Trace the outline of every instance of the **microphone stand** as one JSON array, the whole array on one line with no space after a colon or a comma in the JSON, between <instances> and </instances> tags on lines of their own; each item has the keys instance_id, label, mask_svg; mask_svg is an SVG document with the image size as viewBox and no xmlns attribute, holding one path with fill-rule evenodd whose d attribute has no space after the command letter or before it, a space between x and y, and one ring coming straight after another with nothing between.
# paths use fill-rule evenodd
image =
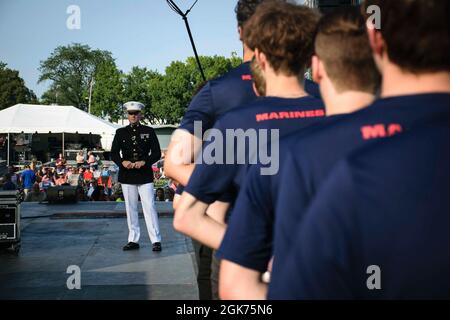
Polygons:
<instances>
[{"instance_id":1,"label":"microphone stand","mask_svg":"<svg viewBox=\"0 0 450 320\"><path fill-rule=\"evenodd\" d=\"M203 81L207 81L198 55L193 37L191 31L188 20L188 15L192 9L196 4L199 0L196 0L189 10L187 10L184 14L183 12L175 3L173 0L166 0L170 8L175 12L181 16L185 23L185 24L189 37L194 53L198 66L200 72L202 77Z\"/></svg>"}]
</instances>

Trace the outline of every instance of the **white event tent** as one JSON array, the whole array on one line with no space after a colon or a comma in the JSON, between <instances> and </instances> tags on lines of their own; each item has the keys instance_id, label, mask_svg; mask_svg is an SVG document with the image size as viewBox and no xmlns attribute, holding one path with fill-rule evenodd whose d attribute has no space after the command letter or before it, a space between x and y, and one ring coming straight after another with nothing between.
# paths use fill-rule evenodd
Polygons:
<instances>
[{"instance_id":1,"label":"white event tent","mask_svg":"<svg viewBox=\"0 0 450 320\"><path fill-rule=\"evenodd\" d=\"M63 148L64 150L64 133L101 135L102 148L109 152L116 131L119 126L92 115L72 106L55 106L19 104L0 111L0 133L36 133L46 134L51 133L62 133ZM8 157L9 155L9 136L8 138Z\"/></svg>"}]
</instances>

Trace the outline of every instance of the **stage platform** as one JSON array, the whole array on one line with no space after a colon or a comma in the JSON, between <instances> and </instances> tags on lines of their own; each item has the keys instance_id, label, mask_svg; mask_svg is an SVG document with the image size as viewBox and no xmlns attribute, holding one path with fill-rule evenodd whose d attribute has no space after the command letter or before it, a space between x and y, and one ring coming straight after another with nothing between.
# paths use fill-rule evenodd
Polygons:
<instances>
[{"instance_id":1,"label":"stage platform","mask_svg":"<svg viewBox=\"0 0 450 320\"><path fill-rule=\"evenodd\" d=\"M194 300L198 298L196 282L196 267L191 240L176 232L172 226L172 214L171 203L157 203L157 208L160 214L160 227L163 239L163 251L159 253L152 252L150 243L143 218L141 222L141 249L136 251L123 252L122 247L127 242L127 228L124 203L104 202L81 203L73 205L52 205L33 203L22 203L22 248L18 256L1 253L0 258L0 299L76 299L99 300L122 299L145 300L177 300L181 299ZM70 275L65 272L70 265L75 265L81 268L81 289L68 290L66 283Z\"/></svg>"}]
</instances>

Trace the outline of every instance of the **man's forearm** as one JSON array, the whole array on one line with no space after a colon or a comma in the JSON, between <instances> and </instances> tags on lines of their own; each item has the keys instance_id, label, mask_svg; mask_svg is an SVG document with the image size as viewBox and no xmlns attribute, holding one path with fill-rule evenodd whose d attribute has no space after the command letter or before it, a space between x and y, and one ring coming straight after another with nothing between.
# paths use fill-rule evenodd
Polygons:
<instances>
[{"instance_id":1,"label":"man's forearm","mask_svg":"<svg viewBox=\"0 0 450 320\"><path fill-rule=\"evenodd\" d=\"M165 168L165 175L179 182L184 186L186 186L195 167L194 159L201 149L201 141L183 130L176 130L173 136L166 155Z\"/></svg>"},{"instance_id":2,"label":"man's forearm","mask_svg":"<svg viewBox=\"0 0 450 320\"><path fill-rule=\"evenodd\" d=\"M226 230L226 226L216 221L204 213L200 216L196 213L187 210L182 212L183 216L182 218L178 218L175 225L175 229L213 249L218 249L223 239ZM180 207L174 215L180 214L182 209Z\"/></svg>"},{"instance_id":3,"label":"man's forearm","mask_svg":"<svg viewBox=\"0 0 450 320\"><path fill-rule=\"evenodd\" d=\"M225 259L221 261L219 288L221 299L228 300L265 300L267 296L268 285L262 282L261 277L261 272L245 267Z\"/></svg>"},{"instance_id":4,"label":"man's forearm","mask_svg":"<svg viewBox=\"0 0 450 320\"><path fill-rule=\"evenodd\" d=\"M235 280L237 284L233 290L223 293L222 299L227 300L267 300L268 285L260 281L252 281L251 283L247 283L241 278Z\"/></svg>"},{"instance_id":5,"label":"man's forearm","mask_svg":"<svg viewBox=\"0 0 450 320\"><path fill-rule=\"evenodd\" d=\"M121 167L122 162L123 160L120 155L120 152L121 148L120 148L118 135L116 132L116 134L113 141L111 149L111 158L116 165L120 167Z\"/></svg>"},{"instance_id":6,"label":"man's forearm","mask_svg":"<svg viewBox=\"0 0 450 320\"><path fill-rule=\"evenodd\" d=\"M169 170L165 170L165 174L172 179L178 181L181 185L185 186L187 185L195 167L195 164L177 165L171 164Z\"/></svg>"},{"instance_id":7,"label":"man's forearm","mask_svg":"<svg viewBox=\"0 0 450 320\"><path fill-rule=\"evenodd\" d=\"M254 288L253 295L253 299L260 300L266 300L267 298L268 289L268 285L260 280L255 283ZM250 299L251 297L252 296L247 297Z\"/></svg>"},{"instance_id":8,"label":"man's forearm","mask_svg":"<svg viewBox=\"0 0 450 320\"><path fill-rule=\"evenodd\" d=\"M207 208L206 214L211 218L217 222L221 224L226 225L225 220L226 214L230 206L230 203L220 201L216 201Z\"/></svg>"},{"instance_id":9,"label":"man's forearm","mask_svg":"<svg viewBox=\"0 0 450 320\"><path fill-rule=\"evenodd\" d=\"M151 166L155 163L161 159L161 151L159 145L160 144L156 141L157 142L153 145L152 146L151 150L151 154L143 159L146 163L146 165Z\"/></svg>"},{"instance_id":10,"label":"man's forearm","mask_svg":"<svg viewBox=\"0 0 450 320\"><path fill-rule=\"evenodd\" d=\"M178 231L183 233L193 238L214 249L218 249L225 233L226 226L216 221L207 215L206 212L209 205L198 200L190 194L185 192L182 196L177 210L175 211L174 222L174 228Z\"/></svg>"},{"instance_id":11,"label":"man's forearm","mask_svg":"<svg viewBox=\"0 0 450 320\"><path fill-rule=\"evenodd\" d=\"M213 249L218 250L225 235L226 230L226 226L215 220L205 214L199 222L195 228L192 233L192 237L198 241L209 247Z\"/></svg>"}]
</instances>

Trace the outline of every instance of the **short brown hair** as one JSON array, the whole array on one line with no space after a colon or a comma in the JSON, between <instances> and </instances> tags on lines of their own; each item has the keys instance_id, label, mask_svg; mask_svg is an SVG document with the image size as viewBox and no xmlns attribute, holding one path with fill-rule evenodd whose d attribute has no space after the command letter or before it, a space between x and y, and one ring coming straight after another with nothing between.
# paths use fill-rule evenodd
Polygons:
<instances>
[{"instance_id":1,"label":"short brown hair","mask_svg":"<svg viewBox=\"0 0 450 320\"><path fill-rule=\"evenodd\" d=\"M281 72L290 76L301 74L309 66L313 50L314 33L320 17L318 12L305 6L301 6L281 1L266 1L257 7L255 14L249 20L244 28L243 41L253 50L258 49L266 55L269 62L274 69L276 73Z\"/></svg>"},{"instance_id":2,"label":"short brown hair","mask_svg":"<svg viewBox=\"0 0 450 320\"><path fill-rule=\"evenodd\" d=\"M328 75L336 88L338 92L353 90L371 93L375 93L379 86L381 78L374 61L366 29L365 21L358 8L352 7L338 9L324 16L319 23L315 43L315 48L316 54L323 62Z\"/></svg>"},{"instance_id":3,"label":"short brown hair","mask_svg":"<svg viewBox=\"0 0 450 320\"><path fill-rule=\"evenodd\" d=\"M381 11L381 33L387 47L387 53L391 61L402 69L415 74L444 71L450 72L450 1L446 0L366 0L362 8L364 14L368 17L367 9L373 5L377 6Z\"/></svg>"}]
</instances>

